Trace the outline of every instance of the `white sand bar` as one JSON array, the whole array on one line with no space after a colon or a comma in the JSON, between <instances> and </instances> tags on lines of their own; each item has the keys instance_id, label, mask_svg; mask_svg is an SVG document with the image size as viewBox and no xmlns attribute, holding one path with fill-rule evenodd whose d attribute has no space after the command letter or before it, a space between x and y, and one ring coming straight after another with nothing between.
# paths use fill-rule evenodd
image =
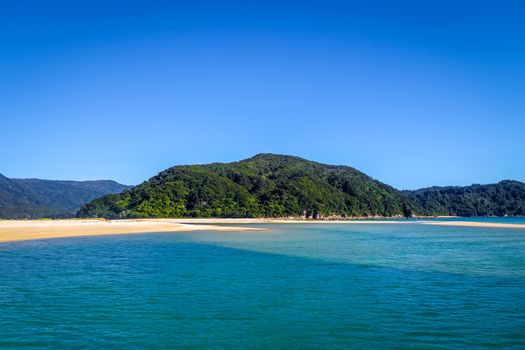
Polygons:
<instances>
[{"instance_id":1,"label":"white sand bar","mask_svg":"<svg viewBox=\"0 0 525 350\"><path fill-rule=\"evenodd\" d=\"M53 238L76 237L137 233L160 232L186 232L199 230L214 231L255 231L260 229L234 226L233 227L202 224L185 224L169 219L143 219L121 220L86 219L84 220L4 220L0 221L0 242Z\"/></svg>"},{"instance_id":2,"label":"white sand bar","mask_svg":"<svg viewBox=\"0 0 525 350\"><path fill-rule=\"evenodd\" d=\"M457 221L435 221L431 220L423 221L401 220L302 220L276 219L254 219L250 218L242 219L222 219L218 218L202 219L193 219L137 219L115 220L93 219L47 220L0 220L0 243L5 242L40 239L107 235L156 232L222 231L258 231L265 230L265 228L245 227L236 225L263 224L267 223L274 224L403 224L474 227L510 228L517 229L525 229L525 224L499 223L491 222Z\"/></svg>"}]
</instances>

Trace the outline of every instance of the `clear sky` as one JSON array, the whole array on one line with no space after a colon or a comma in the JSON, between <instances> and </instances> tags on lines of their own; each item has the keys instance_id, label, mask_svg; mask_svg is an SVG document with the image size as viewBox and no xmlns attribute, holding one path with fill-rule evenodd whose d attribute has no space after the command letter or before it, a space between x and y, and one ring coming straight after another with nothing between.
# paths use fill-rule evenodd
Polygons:
<instances>
[{"instance_id":1,"label":"clear sky","mask_svg":"<svg viewBox=\"0 0 525 350\"><path fill-rule=\"evenodd\" d=\"M167 167L181 164L236 161L263 152L291 154L326 163L350 165L382 181L404 190L434 185L461 185L496 182L504 178L525 181L525 1L402 1L193 1L0 1L0 173L10 177L35 177L51 179L113 179L126 184L137 184Z\"/></svg>"}]
</instances>

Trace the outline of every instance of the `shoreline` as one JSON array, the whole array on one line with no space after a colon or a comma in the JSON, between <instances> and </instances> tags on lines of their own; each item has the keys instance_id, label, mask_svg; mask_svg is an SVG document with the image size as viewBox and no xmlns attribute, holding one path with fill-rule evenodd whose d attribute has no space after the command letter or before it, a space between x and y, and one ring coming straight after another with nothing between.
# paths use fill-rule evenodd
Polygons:
<instances>
[{"instance_id":1,"label":"shoreline","mask_svg":"<svg viewBox=\"0 0 525 350\"><path fill-rule=\"evenodd\" d=\"M470 227L498 228L512 228L525 229L525 224L507 223L487 222L465 221L419 221L419 223L424 225L445 226Z\"/></svg>"},{"instance_id":2,"label":"shoreline","mask_svg":"<svg viewBox=\"0 0 525 350\"><path fill-rule=\"evenodd\" d=\"M233 226L233 227L208 224L199 225L182 223L171 219L130 219L116 220L94 219L77 219L69 220L4 220L0 221L0 243L41 239L64 238L96 236L126 234L150 233L159 232L181 232L204 231L261 231L259 228Z\"/></svg>"},{"instance_id":3,"label":"shoreline","mask_svg":"<svg viewBox=\"0 0 525 350\"><path fill-rule=\"evenodd\" d=\"M201 219L191 218L186 219L173 219L182 224L211 224L215 225L220 224L305 224L312 225L347 224L352 225L357 224L372 225L376 224L423 225L448 226L467 227L502 228L521 229L525 229L525 224L513 223L484 222L478 221L463 221L459 220L451 221L427 220L417 219L398 219L394 218L388 219L357 219L335 220L320 220L306 219L306 220L275 218L277 219L268 218L264 219L240 218L205 218ZM459 217L444 216L442 217L431 217L436 219L453 218Z\"/></svg>"},{"instance_id":4,"label":"shoreline","mask_svg":"<svg viewBox=\"0 0 525 350\"><path fill-rule=\"evenodd\" d=\"M333 224L400 224L469 227L498 228L525 229L525 224L466 221L437 221L410 219L406 220L394 219L386 220L382 219L354 220L303 220L283 218L279 219L237 218L216 218L156 219L122 219L110 220L93 218L95 219L19 220L0 220L0 243L41 239L64 238L126 234L150 233L159 232L185 232L200 231L233 232L265 231L265 227L245 227L236 225L276 224L316 224L320 225Z\"/></svg>"}]
</instances>

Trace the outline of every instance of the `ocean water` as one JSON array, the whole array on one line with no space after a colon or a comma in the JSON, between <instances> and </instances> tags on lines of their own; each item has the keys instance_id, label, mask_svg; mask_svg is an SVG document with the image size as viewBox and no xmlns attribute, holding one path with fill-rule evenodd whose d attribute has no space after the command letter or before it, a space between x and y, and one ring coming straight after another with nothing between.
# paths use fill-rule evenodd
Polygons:
<instances>
[{"instance_id":1,"label":"ocean water","mask_svg":"<svg viewBox=\"0 0 525 350\"><path fill-rule=\"evenodd\" d=\"M282 225L258 225L265 228L264 232L217 232L163 233L45 240L0 244L0 348L88 348L274 349L481 349L486 348L525 349L525 230L396 224L352 225Z\"/></svg>"},{"instance_id":2,"label":"ocean water","mask_svg":"<svg viewBox=\"0 0 525 350\"><path fill-rule=\"evenodd\" d=\"M427 220L434 221L463 221L478 222L497 223L520 224L525 224L525 217L508 217L504 218L498 217L457 217L441 218L419 219L415 219L415 221L429 221ZM405 218L400 220L406 220Z\"/></svg>"}]
</instances>

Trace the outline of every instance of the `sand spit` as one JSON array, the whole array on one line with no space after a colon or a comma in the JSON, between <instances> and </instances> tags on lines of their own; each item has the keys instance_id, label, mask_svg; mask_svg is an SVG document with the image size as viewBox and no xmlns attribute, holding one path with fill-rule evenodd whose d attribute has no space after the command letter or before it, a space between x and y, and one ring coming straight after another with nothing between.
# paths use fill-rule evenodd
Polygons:
<instances>
[{"instance_id":1,"label":"sand spit","mask_svg":"<svg viewBox=\"0 0 525 350\"><path fill-rule=\"evenodd\" d=\"M83 220L0 220L0 243L5 242L40 239L93 236L138 233L161 232L172 232L207 231L256 231L261 229L233 226L234 227L204 224L187 224L169 219L148 219L116 220L87 219Z\"/></svg>"},{"instance_id":2,"label":"sand spit","mask_svg":"<svg viewBox=\"0 0 525 350\"><path fill-rule=\"evenodd\" d=\"M501 228L510 228L525 229L525 224L500 223L492 222L485 222L463 221L419 221L419 223L427 225L450 226L473 227Z\"/></svg>"},{"instance_id":3,"label":"sand spit","mask_svg":"<svg viewBox=\"0 0 525 350\"><path fill-rule=\"evenodd\" d=\"M497 223L491 222L458 221L385 220L306 220L284 219L257 219L245 218L223 219L212 218L208 219L190 219L137 219L115 220L93 219L47 220L0 220L0 243L7 242L39 239L77 237L123 234L159 232L221 231L260 231L266 228L245 227L237 225L267 224L366 224L398 224L473 227L502 228L525 229L525 224Z\"/></svg>"},{"instance_id":4,"label":"sand spit","mask_svg":"<svg viewBox=\"0 0 525 350\"><path fill-rule=\"evenodd\" d=\"M237 223L241 224L258 223L279 223L302 224L406 224L419 225L417 224L447 226L470 227L503 228L512 228L523 229L525 228L525 224L504 223L476 221L456 221L424 220L402 219L396 219L390 220L384 219L362 220L360 219L356 220L352 219L346 220L306 220L272 219L192 219L182 220L178 221L182 223L205 222L218 224L217 220L226 220L221 223ZM440 218L457 218L455 217L437 217Z\"/></svg>"},{"instance_id":5,"label":"sand spit","mask_svg":"<svg viewBox=\"0 0 525 350\"><path fill-rule=\"evenodd\" d=\"M412 221L400 219L395 220L377 219L358 219L336 220L319 220L309 219L305 220L297 219L281 219L263 218L265 219L257 218L188 218L186 219L175 219L177 222L187 224L400 224L413 223L416 221Z\"/></svg>"}]
</instances>

